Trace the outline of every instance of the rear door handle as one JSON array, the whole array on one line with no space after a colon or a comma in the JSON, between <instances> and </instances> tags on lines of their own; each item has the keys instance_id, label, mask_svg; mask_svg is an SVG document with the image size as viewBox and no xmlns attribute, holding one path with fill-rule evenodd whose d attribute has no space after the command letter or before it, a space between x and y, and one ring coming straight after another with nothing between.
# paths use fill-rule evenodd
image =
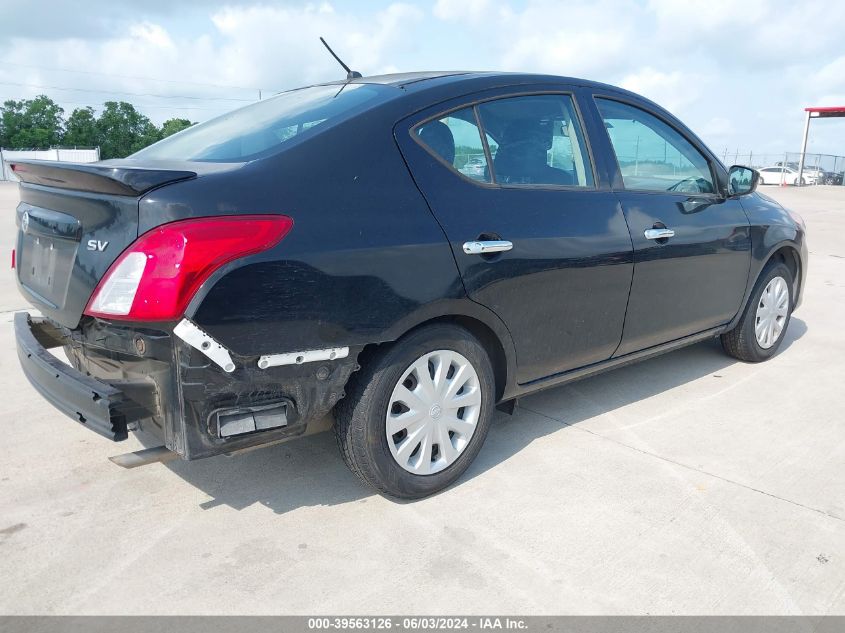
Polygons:
<instances>
[{"instance_id":1,"label":"rear door handle","mask_svg":"<svg viewBox=\"0 0 845 633\"><path fill-rule=\"evenodd\" d=\"M666 228L653 228L644 230L644 237L650 240L666 239L674 237L675 233L673 230Z\"/></svg>"},{"instance_id":2,"label":"rear door handle","mask_svg":"<svg viewBox=\"0 0 845 633\"><path fill-rule=\"evenodd\" d=\"M510 251L513 247L513 242L501 240L488 240L486 241L471 241L463 243L463 251L467 254L476 255Z\"/></svg>"}]
</instances>

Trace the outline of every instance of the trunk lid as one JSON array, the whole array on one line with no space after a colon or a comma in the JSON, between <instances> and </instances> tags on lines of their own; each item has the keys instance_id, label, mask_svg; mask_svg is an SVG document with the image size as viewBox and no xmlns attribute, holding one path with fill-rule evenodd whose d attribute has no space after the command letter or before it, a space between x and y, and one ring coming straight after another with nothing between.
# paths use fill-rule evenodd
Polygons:
<instances>
[{"instance_id":1,"label":"trunk lid","mask_svg":"<svg viewBox=\"0 0 845 633\"><path fill-rule=\"evenodd\" d=\"M184 169L152 169L128 165L126 161L90 164L78 164L41 161L12 161L13 172L21 178L20 199L16 214L18 232L16 250L16 276L23 295L47 317L69 328L76 328L93 290L120 253L138 237L139 201L145 193L163 185L196 177L197 172Z\"/></svg>"}]
</instances>

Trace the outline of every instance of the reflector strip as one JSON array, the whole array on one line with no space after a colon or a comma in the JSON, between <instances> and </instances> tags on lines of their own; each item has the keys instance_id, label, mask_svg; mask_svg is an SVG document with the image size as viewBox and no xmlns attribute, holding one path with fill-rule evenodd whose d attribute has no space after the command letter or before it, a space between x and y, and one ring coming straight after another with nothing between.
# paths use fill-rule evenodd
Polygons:
<instances>
[{"instance_id":1,"label":"reflector strip","mask_svg":"<svg viewBox=\"0 0 845 633\"><path fill-rule=\"evenodd\" d=\"M216 364L222 368L225 372L230 373L234 371L235 367L228 350L193 323L187 319L183 319L174 328L173 333L189 345L200 351Z\"/></svg>"},{"instance_id":2,"label":"reflector strip","mask_svg":"<svg viewBox=\"0 0 845 633\"><path fill-rule=\"evenodd\" d=\"M264 369L269 367L296 364L327 360L334 360L347 357L349 353L349 347L343 347L341 348L332 348L316 350L310 350L261 356L258 363L259 368Z\"/></svg>"}]
</instances>

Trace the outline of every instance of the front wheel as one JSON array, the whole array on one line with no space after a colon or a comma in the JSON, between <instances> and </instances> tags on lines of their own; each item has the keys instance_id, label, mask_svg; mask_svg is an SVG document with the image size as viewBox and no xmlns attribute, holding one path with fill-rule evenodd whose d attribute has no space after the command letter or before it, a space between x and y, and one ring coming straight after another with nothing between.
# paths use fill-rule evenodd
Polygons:
<instances>
[{"instance_id":1,"label":"front wheel","mask_svg":"<svg viewBox=\"0 0 845 633\"><path fill-rule=\"evenodd\" d=\"M781 345L790 320L793 306L792 290L793 286L793 276L789 268L781 261L767 265L755 287L739 322L733 330L722 335L721 340L723 347L728 354L746 362L761 362L773 356Z\"/></svg>"},{"instance_id":2,"label":"front wheel","mask_svg":"<svg viewBox=\"0 0 845 633\"><path fill-rule=\"evenodd\" d=\"M494 405L493 371L488 355L479 341L463 328L447 324L436 324L416 330L385 350L379 351L362 361L362 369L354 375L345 398L337 405L335 431L340 449L347 466L367 484L388 495L410 499L423 497L444 489L460 477L478 453L487 434Z\"/></svg>"}]
</instances>

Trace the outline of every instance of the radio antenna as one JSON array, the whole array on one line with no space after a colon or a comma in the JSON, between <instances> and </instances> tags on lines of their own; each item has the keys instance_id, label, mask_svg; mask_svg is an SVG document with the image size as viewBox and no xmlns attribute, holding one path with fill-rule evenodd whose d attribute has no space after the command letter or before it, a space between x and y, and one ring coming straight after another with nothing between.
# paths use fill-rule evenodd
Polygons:
<instances>
[{"instance_id":1,"label":"radio antenna","mask_svg":"<svg viewBox=\"0 0 845 633\"><path fill-rule=\"evenodd\" d=\"M362 74L356 71L351 70L338 56L332 49L328 44L322 36L319 39L325 47L334 58L343 68L347 74L347 81L358 78L362 78Z\"/></svg>"}]
</instances>

